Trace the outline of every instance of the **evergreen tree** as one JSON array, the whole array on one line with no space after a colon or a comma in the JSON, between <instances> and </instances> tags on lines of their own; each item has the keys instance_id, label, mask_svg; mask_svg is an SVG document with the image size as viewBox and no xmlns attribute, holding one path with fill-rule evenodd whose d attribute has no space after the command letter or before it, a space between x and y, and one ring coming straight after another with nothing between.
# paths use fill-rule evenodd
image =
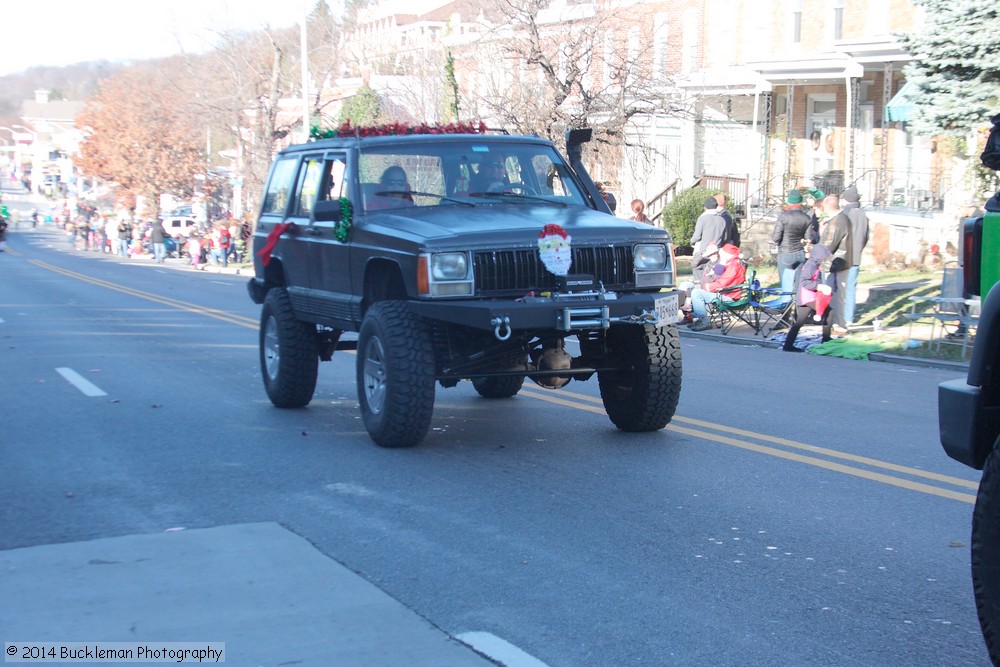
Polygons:
<instances>
[{"instance_id":1,"label":"evergreen tree","mask_svg":"<svg viewBox=\"0 0 1000 667\"><path fill-rule=\"evenodd\" d=\"M337 120L339 125L349 120L354 127L374 124L382 118L382 110L378 94L367 85L363 85L355 95L344 101Z\"/></svg>"},{"instance_id":2,"label":"evergreen tree","mask_svg":"<svg viewBox=\"0 0 1000 667\"><path fill-rule=\"evenodd\" d=\"M948 134L961 135L981 125L1000 110L1000 10L994 0L914 0L915 4L925 8L925 22L918 32L899 36L901 42L914 59L906 68L907 79L917 85L915 111L911 127L920 134Z\"/></svg>"},{"instance_id":3,"label":"evergreen tree","mask_svg":"<svg viewBox=\"0 0 1000 667\"><path fill-rule=\"evenodd\" d=\"M449 48L446 53L445 70L445 82L448 95L444 100L445 110L445 120L459 121L459 88L455 72L455 63L453 55Z\"/></svg>"}]
</instances>

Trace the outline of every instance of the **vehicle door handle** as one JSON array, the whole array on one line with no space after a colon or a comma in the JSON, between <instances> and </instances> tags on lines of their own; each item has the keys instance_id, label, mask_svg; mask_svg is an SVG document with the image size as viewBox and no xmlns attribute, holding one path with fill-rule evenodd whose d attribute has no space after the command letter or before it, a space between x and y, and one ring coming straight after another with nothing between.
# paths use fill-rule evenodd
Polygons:
<instances>
[{"instance_id":1,"label":"vehicle door handle","mask_svg":"<svg viewBox=\"0 0 1000 667\"><path fill-rule=\"evenodd\" d=\"M306 229L306 233L313 236L318 236L322 233L321 229L314 227L307 227Z\"/></svg>"}]
</instances>

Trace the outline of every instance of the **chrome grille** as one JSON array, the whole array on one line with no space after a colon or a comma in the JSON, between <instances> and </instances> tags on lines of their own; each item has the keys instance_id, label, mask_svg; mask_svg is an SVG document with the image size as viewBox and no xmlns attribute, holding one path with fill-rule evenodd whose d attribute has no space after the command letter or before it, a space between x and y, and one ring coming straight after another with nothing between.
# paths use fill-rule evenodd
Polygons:
<instances>
[{"instance_id":1,"label":"chrome grille","mask_svg":"<svg viewBox=\"0 0 1000 667\"><path fill-rule=\"evenodd\" d=\"M537 249L531 249L478 252L474 254L474 265L476 294L484 296L514 293L519 295L531 291L549 291L555 288L555 276L548 271L542 263ZM608 290L634 288L635 284L632 245L620 246L574 247L570 274L590 274Z\"/></svg>"}]
</instances>

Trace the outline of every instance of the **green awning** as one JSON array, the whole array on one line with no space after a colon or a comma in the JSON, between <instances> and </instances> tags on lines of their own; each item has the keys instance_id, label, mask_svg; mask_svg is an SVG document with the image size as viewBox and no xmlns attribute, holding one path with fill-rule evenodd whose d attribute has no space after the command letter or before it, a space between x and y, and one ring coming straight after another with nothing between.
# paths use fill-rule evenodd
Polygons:
<instances>
[{"instance_id":1,"label":"green awning","mask_svg":"<svg viewBox=\"0 0 1000 667\"><path fill-rule=\"evenodd\" d=\"M912 82L906 82L884 108L884 121L889 122L908 122L912 117L916 99L919 92L918 87Z\"/></svg>"}]
</instances>

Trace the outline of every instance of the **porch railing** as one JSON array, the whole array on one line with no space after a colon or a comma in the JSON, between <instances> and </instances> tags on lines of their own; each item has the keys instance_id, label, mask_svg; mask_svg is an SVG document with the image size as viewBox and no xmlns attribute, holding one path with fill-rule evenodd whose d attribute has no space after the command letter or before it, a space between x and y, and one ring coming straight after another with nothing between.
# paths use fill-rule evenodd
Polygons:
<instances>
[{"instance_id":1,"label":"porch railing","mask_svg":"<svg viewBox=\"0 0 1000 667\"><path fill-rule=\"evenodd\" d=\"M675 180L663 190L652 197L646 204L647 217L655 224L662 224L661 220L663 211L668 204L676 197L680 190L698 187L719 190L727 194L730 200L736 203L736 207L739 215L743 215L747 208L747 204L749 185L749 177L744 177L721 175L701 174L693 184L685 188L681 187L680 179Z\"/></svg>"}]
</instances>

